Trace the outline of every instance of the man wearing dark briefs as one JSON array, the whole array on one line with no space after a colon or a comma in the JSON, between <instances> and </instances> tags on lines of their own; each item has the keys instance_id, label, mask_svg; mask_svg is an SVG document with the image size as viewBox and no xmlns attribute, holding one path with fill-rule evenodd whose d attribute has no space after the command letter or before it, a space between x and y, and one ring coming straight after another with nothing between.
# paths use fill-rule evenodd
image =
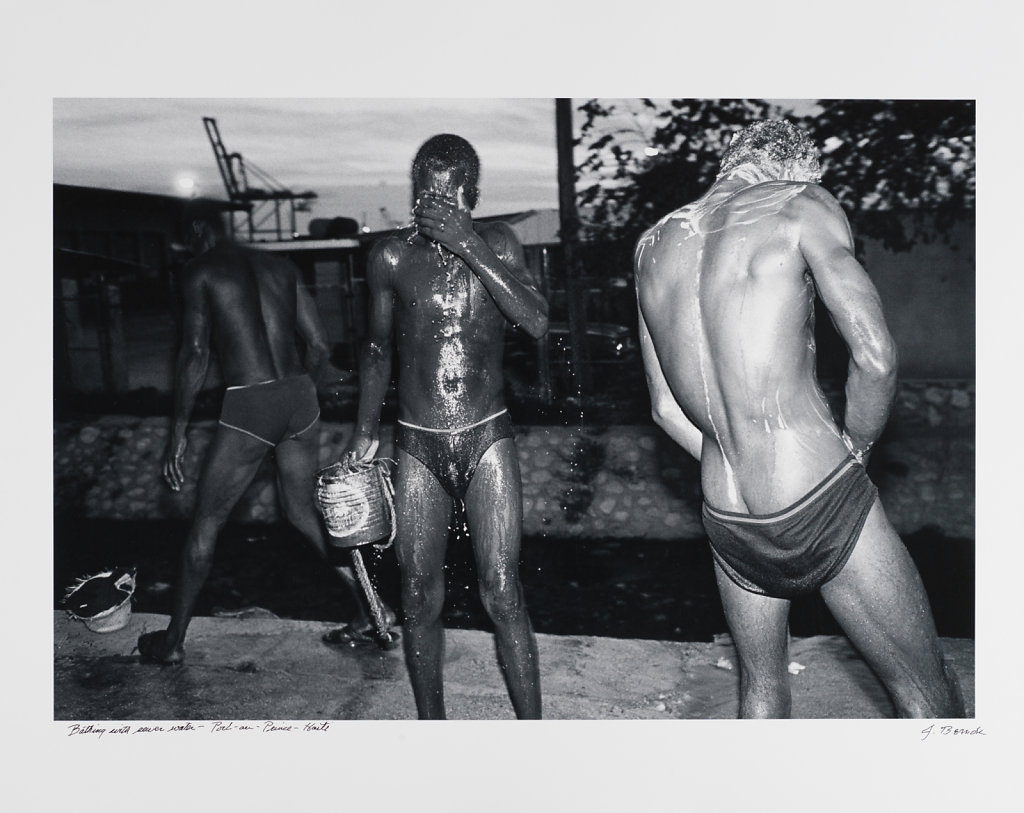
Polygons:
<instances>
[{"instance_id":1,"label":"man wearing dark briefs","mask_svg":"<svg viewBox=\"0 0 1024 813\"><path fill-rule=\"evenodd\" d=\"M896 353L875 287L854 256L850 229L839 204L821 186L818 152L805 133L786 121L763 121L737 133L723 157L719 176L702 198L666 216L639 239L635 255L642 349L655 420L674 440L701 462L705 529L710 540L719 590L740 663L740 716L785 718L792 711L788 674L788 616L791 598L816 590L888 690L901 717L962 717L964 710L955 677L946 669L927 598L916 568L890 522L864 469L869 453L886 423L896 386ZM850 351L844 415L837 425L815 376L814 296L819 296Z\"/></svg>"},{"instance_id":2,"label":"man wearing dark briefs","mask_svg":"<svg viewBox=\"0 0 1024 813\"><path fill-rule=\"evenodd\" d=\"M286 517L326 560L328 555L323 527L314 501L319 445L319 409L315 384L330 370L324 332L314 301L299 283L298 269L286 259L267 252L237 245L228 238L220 212L207 201L195 201L186 206L185 238L195 256L182 271L184 338L177 358L173 418L162 474L172 491L180 491L186 475L182 465L187 444L186 430L195 401L205 380L211 349L215 345L226 389L220 419L197 485L194 519L183 549L168 629L144 633L137 642L142 659L167 665L183 661L183 643L198 594L210 573L217 537L269 451L274 452L279 496ZM352 569L344 565L335 568L357 605L359 616L340 630L346 636L364 636L372 625ZM299 341L305 352L300 359Z\"/></svg>"},{"instance_id":3,"label":"man wearing dark briefs","mask_svg":"<svg viewBox=\"0 0 1024 813\"><path fill-rule=\"evenodd\" d=\"M425 141L412 162L413 225L381 240L371 250L367 274L370 297L369 334L360 358L361 388L357 422L347 450L348 460L370 460L377 447L381 407L390 381L393 333L398 359L398 423L396 427L396 552L401 575L404 622L403 646L420 719L442 719L446 715L443 688L444 633L442 614L445 595L444 560L454 506L462 503L473 548L482 603L494 623L497 656L517 718L540 718L541 702L536 644L518 573L522 525L522 491L517 454L504 397L502 362L506 324L511 323L537 338L547 331L547 305L525 264L522 248L506 223L474 224L470 216L478 197L479 162L473 147L459 136L442 134Z\"/></svg>"}]
</instances>

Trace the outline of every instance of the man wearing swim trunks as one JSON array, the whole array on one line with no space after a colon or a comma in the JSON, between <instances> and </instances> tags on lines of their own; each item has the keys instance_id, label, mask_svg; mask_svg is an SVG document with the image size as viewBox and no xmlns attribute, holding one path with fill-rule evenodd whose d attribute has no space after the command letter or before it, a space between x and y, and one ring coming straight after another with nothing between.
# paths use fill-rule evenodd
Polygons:
<instances>
[{"instance_id":1,"label":"man wearing swim trunks","mask_svg":"<svg viewBox=\"0 0 1024 813\"><path fill-rule=\"evenodd\" d=\"M357 423L346 453L350 460L370 460L377 447L381 408L391 377L392 334L394 330L399 365L396 494L396 552L401 572L405 655L420 719L445 718L443 687L445 554L454 505L462 502L476 561L481 600L495 626L497 656L518 718L539 718L541 705L536 645L518 573L522 523L522 494L517 454L504 401L502 360L506 325L511 323L537 338L547 331L547 305L524 262L523 252L512 230L505 223L473 224L470 212L477 205L479 165L474 148L461 137L443 134L424 142L413 163L414 225L378 241L371 251L367 273L370 296L369 334L361 355L361 390Z\"/></svg>"},{"instance_id":2,"label":"man wearing swim trunks","mask_svg":"<svg viewBox=\"0 0 1024 813\"><path fill-rule=\"evenodd\" d=\"M144 633L137 643L143 659L169 665L181 662L184 655L183 643L197 597L210 571L217 537L269 451L275 452L278 492L286 516L326 561L328 554L324 532L314 501L319 445L319 408L314 379L328 378L329 365L323 327L311 296L299 283L298 270L290 261L271 253L236 245L227 238L220 213L207 202L197 201L186 207L186 238L195 256L182 270L184 335L177 361L173 419L162 473L171 490L180 491L185 475L182 466L187 443L186 429L197 396L205 380L212 345L216 345L225 391L220 420L198 482L194 520L183 549L170 623L166 630ZM335 568L359 608L359 616L343 630L369 629L372 625L351 566ZM297 339L304 345L304 362L300 358Z\"/></svg>"},{"instance_id":3,"label":"man wearing swim trunks","mask_svg":"<svg viewBox=\"0 0 1024 813\"><path fill-rule=\"evenodd\" d=\"M655 422L701 463L705 525L712 547L719 590L740 663L741 717L786 717L792 710L787 665L789 599L815 589L890 692L899 716L956 717L965 714L956 681L945 665L927 599L915 566L887 518L863 467L886 422L896 385L896 353L875 287L855 257L848 223L836 200L819 185L818 152L805 133L786 121L756 122L736 135L723 157L720 174L704 197L666 216L639 239L635 255L642 349ZM818 295L850 350L845 413L838 426L815 377L814 296Z\"/></svg>"}]
</instances>

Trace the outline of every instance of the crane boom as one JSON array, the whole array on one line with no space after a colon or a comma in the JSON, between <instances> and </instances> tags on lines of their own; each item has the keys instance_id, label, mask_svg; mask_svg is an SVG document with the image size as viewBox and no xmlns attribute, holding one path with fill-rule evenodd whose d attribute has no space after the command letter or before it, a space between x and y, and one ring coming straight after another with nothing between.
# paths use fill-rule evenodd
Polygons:
<instances>
[{"instance_id":1,"label":"crane boom","mask_svg":"<svg viewBox=\"0 0 1024 813\"><path fill-rule=\"evenodd\" d=\"M285 187L267 173L250 163L249 168L254 176L268 188L250 186L245 162L241 154L228 152L220 135L216 119L204 116L203 123L214 153L220 175L232 205L232 232L236 233L234 213L243 212L249 242L256 241L260 235L271 235L278 241L285 239L281 212L284 207L289 218L290 237L296 236L296 211L309 211L309 201L317 198L317 194L310 190L296 193ZM267 222L273 217L273 227L266 227Z\"/></svg>"}]
</instances>

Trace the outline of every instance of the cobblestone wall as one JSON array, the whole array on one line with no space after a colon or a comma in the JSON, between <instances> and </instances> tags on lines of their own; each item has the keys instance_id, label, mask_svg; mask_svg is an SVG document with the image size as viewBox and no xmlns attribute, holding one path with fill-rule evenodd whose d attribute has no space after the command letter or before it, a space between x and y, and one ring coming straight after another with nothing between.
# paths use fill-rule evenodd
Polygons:
<instances>
[{"instance_id":1,"label":"cobblestone wall","mask_svg":"<svg viewBox=\"0 0 1024 813\"><path fill-rule=\"evenodd\" d=\"M519 426L516 430L523 484L525 532L531 535L676 539L701 537L699 466L654 426L575 427ZM888 431L874 453L870 470L892 521L903 535L931 526L952 537L974 537L974 382L909 382L901 386ZM167 419L108 416L85 423L67 422L54 427L54 491L56 512L89 518L136 519L188 518L194 505L197 475L215 428L214 421L192 424L184 465L188 480L179 494L165 488L159 475L168 432ZM235 521L262 523L280 520L270 456L232 516ZM324 466L336 460L352 428L349 424L322 424L320 462ZM382 426L380 456L393 457L391 428Z\"/></svg>"}]
</instances>

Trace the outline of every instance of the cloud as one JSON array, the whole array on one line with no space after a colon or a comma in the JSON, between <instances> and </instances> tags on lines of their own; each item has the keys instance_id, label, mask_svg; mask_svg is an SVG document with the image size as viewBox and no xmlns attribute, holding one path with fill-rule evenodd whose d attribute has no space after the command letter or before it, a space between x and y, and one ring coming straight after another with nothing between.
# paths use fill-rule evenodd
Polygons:
<instances>
[{"instance_id":1,"label":"cloud","mask_svg":"<svg viewBox=\"0 0 1024 813\"><path fill-rule=\"evenodd\" d=\"M54 99L54 177L56 181L173 194L177 177L185 173L196 180L203 194L226 196L201 118L215 117L227 151L241 153L248 165L260 169L293 191L315 190L324 199L338 195L346 188L376 189L380 184L407 189L409 166L419 144L437 132L456 132L471 140L481 156L483 196L496 202L536 199L538 190L548 190L547 206L557 206L557 190L553 100L546 99Z\"/></svg>"}]
</instances>

